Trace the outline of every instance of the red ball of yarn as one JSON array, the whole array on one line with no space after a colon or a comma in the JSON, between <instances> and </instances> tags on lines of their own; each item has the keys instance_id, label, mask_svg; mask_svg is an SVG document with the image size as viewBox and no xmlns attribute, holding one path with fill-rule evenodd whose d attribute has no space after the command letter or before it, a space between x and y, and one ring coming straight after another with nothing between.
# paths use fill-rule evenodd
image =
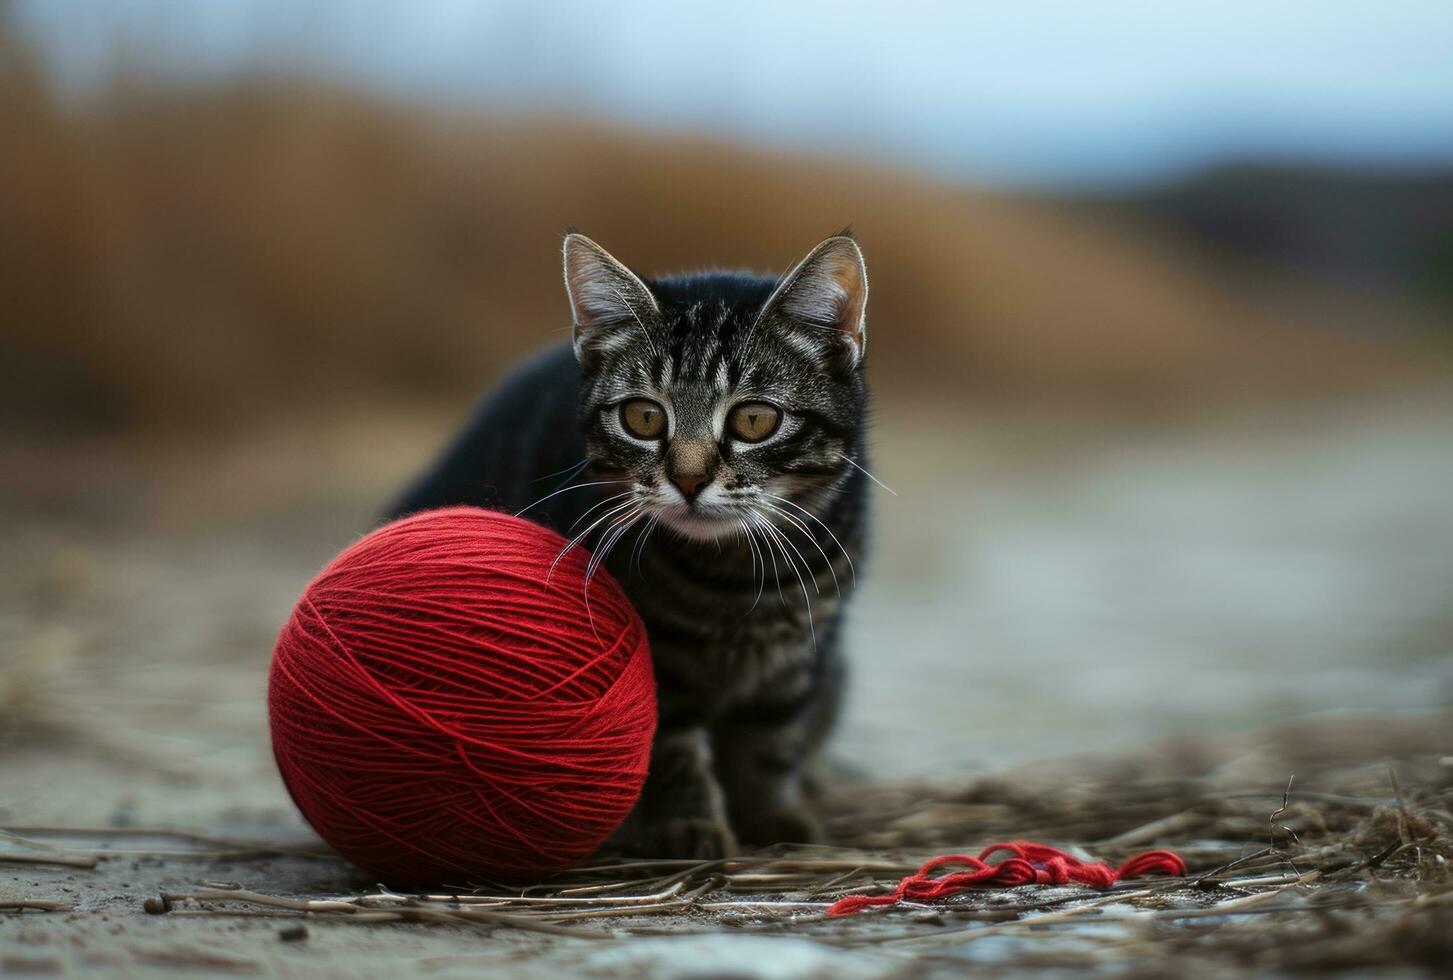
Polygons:
<instances>
[{"instance_id":1,"label":"red ball of yarn","mask_svg":"<svg viewBox=\"0 0 1453 980\"><path fill-rule=\"evenodd\" d=\"M306 819L337 852L385 881L415 884L464 884L484 878L536 876L557 871L595 850L635 804L646 775L656 718L655 690L644 626L619 586L601 569L586 583L587 554L576 547L550 568L567 543L555 532L506 514L462 507L416 514L376 530L341 553L308 585L277 641L269 678L268 702L274 754L285 784Z\"/></svg>"}]
</instances>

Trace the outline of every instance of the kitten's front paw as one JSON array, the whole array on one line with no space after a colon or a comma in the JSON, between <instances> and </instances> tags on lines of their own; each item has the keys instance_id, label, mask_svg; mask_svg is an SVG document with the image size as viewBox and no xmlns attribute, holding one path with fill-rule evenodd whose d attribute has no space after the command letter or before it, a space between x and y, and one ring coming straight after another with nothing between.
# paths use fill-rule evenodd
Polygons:
<instances>
[{"instance_id":1,"label":"kitten's front paw","mask_svg":"<svg viewBox=\"0 0 1453 980\"><path fill-rule=\"evenodd\" d=\"M711 860L733 856L738 852L737 841L731 829L724 821L703 817L676 817L666 819L657 829L657 853L661 857Z\"/></svg>"},{"instance_id":2,"label":"kitten's front paw","mask_svg":"<svg viewBox=\"0 0 1453 980\"><path fill-rule=\"evenodd\" d=\"M741 840L752 845L765 845L781 843L818 843L825 839L820 821L800 807L769 810L742 817L737 821Z\"/></svg>"}]
</instances>

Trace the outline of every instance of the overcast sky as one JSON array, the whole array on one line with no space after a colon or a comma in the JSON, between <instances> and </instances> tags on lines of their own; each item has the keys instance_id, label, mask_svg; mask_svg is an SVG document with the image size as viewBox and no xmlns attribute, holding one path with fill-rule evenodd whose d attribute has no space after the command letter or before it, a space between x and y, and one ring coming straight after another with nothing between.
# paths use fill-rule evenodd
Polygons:
<instances>
[{"instance_id":1,"label":"overcast sky","mask_svg":"<svg viewBox=\"0 0 1453 980\"><path fill-rule=\"evenodd\" d=\"M953 176L1007 185L1064 185L1151 180L1227 159L1270 157L1403 165L1453 164L1453 0L1147 2L1044 0L974 3L718 2L563 0L18 0L21 28L36 38L68 85L81 92L109 73L119 53L150 71L189 79L258 71L299 71L353 81L402 97L524 110L559 109L648 126L717 134L765 143L903 161Z\"/></svg>"}]
</instances>

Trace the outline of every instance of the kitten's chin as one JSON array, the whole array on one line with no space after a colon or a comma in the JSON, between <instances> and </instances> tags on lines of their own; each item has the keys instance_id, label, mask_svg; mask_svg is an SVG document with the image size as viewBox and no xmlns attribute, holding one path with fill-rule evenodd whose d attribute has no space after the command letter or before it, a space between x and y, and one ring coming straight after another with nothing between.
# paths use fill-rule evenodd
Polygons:
<instances>
[{"instance_id":1,"label":"kitten's chin","mask_svg":"<svg viewBox=\"0 0 1453 980\"><path fill-rule=\"evenodd\" d=\"M688 539L706 542L713 541L739 533L741 529L739 518L731 511L710 511L692 510L680 505L666 508L659 512L660 522L674 532Z\"/></svg>"}]
</instances>

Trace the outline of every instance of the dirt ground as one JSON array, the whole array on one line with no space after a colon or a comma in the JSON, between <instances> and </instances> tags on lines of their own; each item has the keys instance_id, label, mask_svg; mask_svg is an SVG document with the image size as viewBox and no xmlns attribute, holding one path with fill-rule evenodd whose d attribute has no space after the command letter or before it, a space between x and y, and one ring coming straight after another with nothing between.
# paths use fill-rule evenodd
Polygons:
<instances>
[{"instance_id":1,"label":"dirt ground","mask_svg":"<svg viewBox=\"0 0 1453 980\"><path fill-rule=\"evenodd\" d=\"M344 422L205 446L7 444L0 487L0 826L25 840L1 840L0 973L19 976L101 971L111 975L559 975L920 976L1016 966L1065 973L1340 965L1269 958L1266 927L1314 939L1348 966L1424 971L1449 950L1448 828L1438 824L1453 794L1453 412L1432 394L1131 430L1060 416L934 420L931 405L884 418L875 470L897 493L880 495L879 539L853 619L853 699L835 747L834 843L864 867L846 885L864 887L937 852L977 850L997 834L1041 834L1115 858L1142 846L1179 846L1197 874L1263 850L1261 880L1233 886L1268 914L1177 917L1208 902L1194 890L1099 905L1059 927L1020 928L1035 909L983 922L966 915L1018 897L972 896L945 916L928 909L897 910L850 929L820 922L819 893L728 889L736 901L783 904L602 919L611 941L575 939L491 924L374 921L202 899L147 915L146 898L240 888L295 900L360 895L376 885L325 853L290 806L269 758L262 695L271 639L304 582L339 548L370 527L374 507L437 443L446 421L430 417ZM1072 910L1093 899L1077 892L1032 898ZM1292 775L1291 811L1272 819Z\"/></svg>"}]
</instances>

